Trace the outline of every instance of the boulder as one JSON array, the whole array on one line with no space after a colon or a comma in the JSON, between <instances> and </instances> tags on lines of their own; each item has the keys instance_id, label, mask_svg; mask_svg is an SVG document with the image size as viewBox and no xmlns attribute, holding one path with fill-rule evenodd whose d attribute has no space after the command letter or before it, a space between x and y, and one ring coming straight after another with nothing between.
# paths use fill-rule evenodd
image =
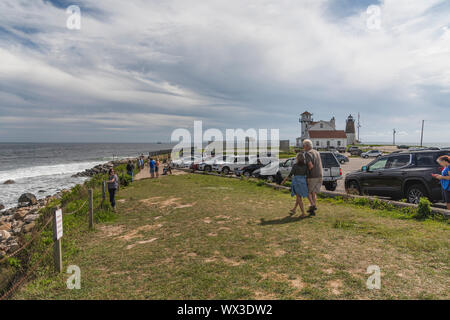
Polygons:
<instances>
[{"instance_id":1,"label":"boulder","mask_svg":"<svg viewBox=\"0 0 450 320\"><path fill-rule=\"evenodd\" d=\"M30 214L24 217L26 218L23 219L25 223L30 223L38 219L39 218L39 214Z\"/></svg>"},{"instance_id":2,"label":"boulder","mask_svg":"<svg viewBox=\"0 0 450 320\"><path fill-rule=\"evenodd\" d=\"M28 212L22 209L23 210L19 209L14 213L13 218L16 220L21 220L25 217Z\"/></svg>"},{"instance_id":3,"label":"boulder","mask_svg":"<svg viewBox=\"0 0 450 320\"><path fill-rule=\"evenodd\" d=\"M0 230L0 240L6 240L10 238L11 236L11 235L8 231L4 230Z\"/></svg>"},{"instance_id":4,"label":"boulder","mask_svg":"<svg viewBox=\"0 0 450 320\"><path fill-rule=\"evenodd\" d=\"M11 230L11 224L9 223L0 223L0 230L8 231Z\"/></svg>"},{"instance_id":5,"label":"boulder","mask_svg":"<svg viewBox=\"0 0 450 320\"><path fill-rule=\"evenodd\" d=\"M22 229L22 232L27 233L31 232L35 226L35 222L31 222L31 223L24 225Z\"/></svg>"},{"instance_id":6,"label":"boulder","mask_svg":"<svg viewBox=\"0 0 450 320\"><path fill-rule=\"evenodd\" d=\"M19 249L20 247L18 243L16 242L18 241L13 241L7 246L9 246L9 250L7 251L12 252L13 252Z\"/></svg>"},{"instance_id":7,"label":"boulder","mask_svg":"<svg viewBox=\"0 0 450 320\"><path fill-rule=\"evenodd\" d=\"M20 206L29 206L37 204L38 202L35 195L34 195L30 193L26 193L21 195L18 201Z\"/></svg>"},{"instance_id":8,"label":"boulder","mask_svg":"<svg viewBox=\"0 0 450 320\"><path fill-rule=\"evenodd\" d=\"M8 185L13 184L16 182L13 180L6 180L3 184Z\"/></svg>"}]
</instances>

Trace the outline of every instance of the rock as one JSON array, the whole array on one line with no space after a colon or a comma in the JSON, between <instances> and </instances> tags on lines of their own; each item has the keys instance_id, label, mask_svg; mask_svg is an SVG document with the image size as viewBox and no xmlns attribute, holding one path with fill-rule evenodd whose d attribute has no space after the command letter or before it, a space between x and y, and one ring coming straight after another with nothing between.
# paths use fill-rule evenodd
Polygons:
<instances>
[{"instance_id":1,"label":"rock","mask_svg":"<svg viewBox=\"0 0 450 320\"><path fill-rule=\"evenodd\" d=\"M7 185L13 184L16 182L13 180L7 180L2 184Z\"/></svg>"},{"instance_id":2,"label":"rock","mask_svg":"<svg viewBox=\"0 0 450 320\"><path fill-rule=\"evenodd\" d=\"M6 208L5 207L4 205L0 203L0 211Z\"/></svg>"},{"instance_id":3,"label":"rock","mask_svg":"<svg viewBox=\"0 0 450 320\"><path fill-rule=\"evenodd\" d=\"M26 223L30 223L38 219L39 218L39 214L30 214L26 216L25 215L24 222Z\"/></svg>"},{"instance_id":4,"label":"rock","mask_svg":"<svg viewBox=\"0 0 450 320\"><path fill-rule=\"evenodd\" d=\"M25 217L28 212L24 210L19 209L14 213L13 218L16 220L21 220Z\"/></svg>"},{"instance_id":5,"label":"rock","mask_svg":"<svg viewBox=\"0 0 450 320\"><path fill-rule=\"evenodd\" d=\"M34 205L38 203L36 196L30 193L26 193L21 195L18 201L20 205L26 204L28 206Z\"/></svg>"},{"instance_id":6,"label":"rock","mask_svg":"<svg viewBox=\"0 0 450 320\"><path fill-rule=\"evenodd\" d=\"M4 224L0 224L0 230L8 231L11 230L11 224L9 223L2 223Z\"/></svg>"},{"instance_id":7,"label":"rock","mask_svg":"<svg viewBox=\"0 0 450 320\"><path fill-rule=\"evenodd\" d=\"M35 222L31 222L31 223L24 225L23 229L22 227L22 232L27 233L31 232L35 226Z\"/></svg>"},{"instance_id":8,"label":"rock","mask_svg":"<svg viewBox=\"0 0 450 320\"><path fill-rule=\"evenodd\" d=\"M13 252L19 249L20 248L19 244L15 241L12 241L9 245L9 250L7 251L12 252Z\"/></svg>"},{"instance_id":9,"label":"rock","mask_svg":"<svg viewBox=\"0 0 450 320\"><path fill-rule=\"evenodd\" d=\"M4 230L0 230L0 240L6 240L10 238L11 236L11 235L8 231Z\"/></svg>"}]
</instances>

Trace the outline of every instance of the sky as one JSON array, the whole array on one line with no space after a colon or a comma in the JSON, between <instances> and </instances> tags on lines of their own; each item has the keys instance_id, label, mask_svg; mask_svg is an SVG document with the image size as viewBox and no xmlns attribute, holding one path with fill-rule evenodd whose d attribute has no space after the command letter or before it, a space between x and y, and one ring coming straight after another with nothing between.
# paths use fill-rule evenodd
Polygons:
<instances>
[{"instance_id":1,"label":"sky","mask_svg":"<svg viewBox=\"0 0 450 320\"><path fill-rule=\"evenodd\" d=\"M397 129L397 142L420 142L421 120L425 120L424 142L450 143L448 132L450 100L450 0L279 0L275 1L257 0L78 0L1 0L0 5L0 142L143 142L168 141L176 128L192 129L195 121L202 121L204 130L215 127L225 133L225 129L280 129L280 139L295 140L300 134L299 116L306 110L312 113L315 120L328 120L335 115L337 129L345 129L345 118L361 114L361 141L366 142L392 142L392 129ZM69 5L78 5L81 11L81 29L69 29L66 21L72 17L65 11Z\"/></svg>"}]
</instances>

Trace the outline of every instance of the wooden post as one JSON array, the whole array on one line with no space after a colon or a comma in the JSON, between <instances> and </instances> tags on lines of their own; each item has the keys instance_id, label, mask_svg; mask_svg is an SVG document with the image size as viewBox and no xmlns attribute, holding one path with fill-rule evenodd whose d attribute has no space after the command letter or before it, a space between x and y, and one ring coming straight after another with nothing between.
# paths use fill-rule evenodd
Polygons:
<instances>
[{"instance_id":1,"label":"wooden post","mask_svg":"<svg viewBox=\"0 0 450 320\"><path fill-rule=\"evenodd\" d=\"M101 203L102 208L103 208L105 200L106 200L106 181L103 181L102 186L102 205Z\"/></svg>"},{"instance_id":2,"label":"wooden post","mask_svg":"<svg viewBox=\"0 0 450 320\"><path fill-rule=\"evenodd\" d=\"M92 229L93 229L94 225L93 218L93 190L91 189L88 190L89 200L89 228Z\"/></svg>"},{"instance_id":3,"label":"wooden post","mask_svg":"<svg viewBox=\"0 0 450 320\"><path fill-rule=\"evenodd\" d=\"M58 235L58 222L60 223L60 228L62 228L62 213L60 217L61 221L58 221L57 216L57 212L58 210L56 207L53 211L53 227L54 249L54 261L55 271L59 273L63 272L62 271L62 254L61 243L61 239Z\"/></svg>"}]
</instances>

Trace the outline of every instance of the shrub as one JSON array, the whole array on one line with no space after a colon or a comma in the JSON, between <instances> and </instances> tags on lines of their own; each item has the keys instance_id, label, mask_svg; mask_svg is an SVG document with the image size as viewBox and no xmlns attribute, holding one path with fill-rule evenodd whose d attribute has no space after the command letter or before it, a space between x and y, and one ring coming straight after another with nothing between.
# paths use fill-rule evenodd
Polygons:
<instances>
[{"instance_id":1,"label":"shrub","mask_svg":"<svg viewBox=\"0 0 450 320\"><path fill-rule=\"evenodd\" d=\"M419 218L426 218L432 215L431 202L426 198L421 198L419 204L418 203L417 216Z\"/></svg>"}]
</instances>

